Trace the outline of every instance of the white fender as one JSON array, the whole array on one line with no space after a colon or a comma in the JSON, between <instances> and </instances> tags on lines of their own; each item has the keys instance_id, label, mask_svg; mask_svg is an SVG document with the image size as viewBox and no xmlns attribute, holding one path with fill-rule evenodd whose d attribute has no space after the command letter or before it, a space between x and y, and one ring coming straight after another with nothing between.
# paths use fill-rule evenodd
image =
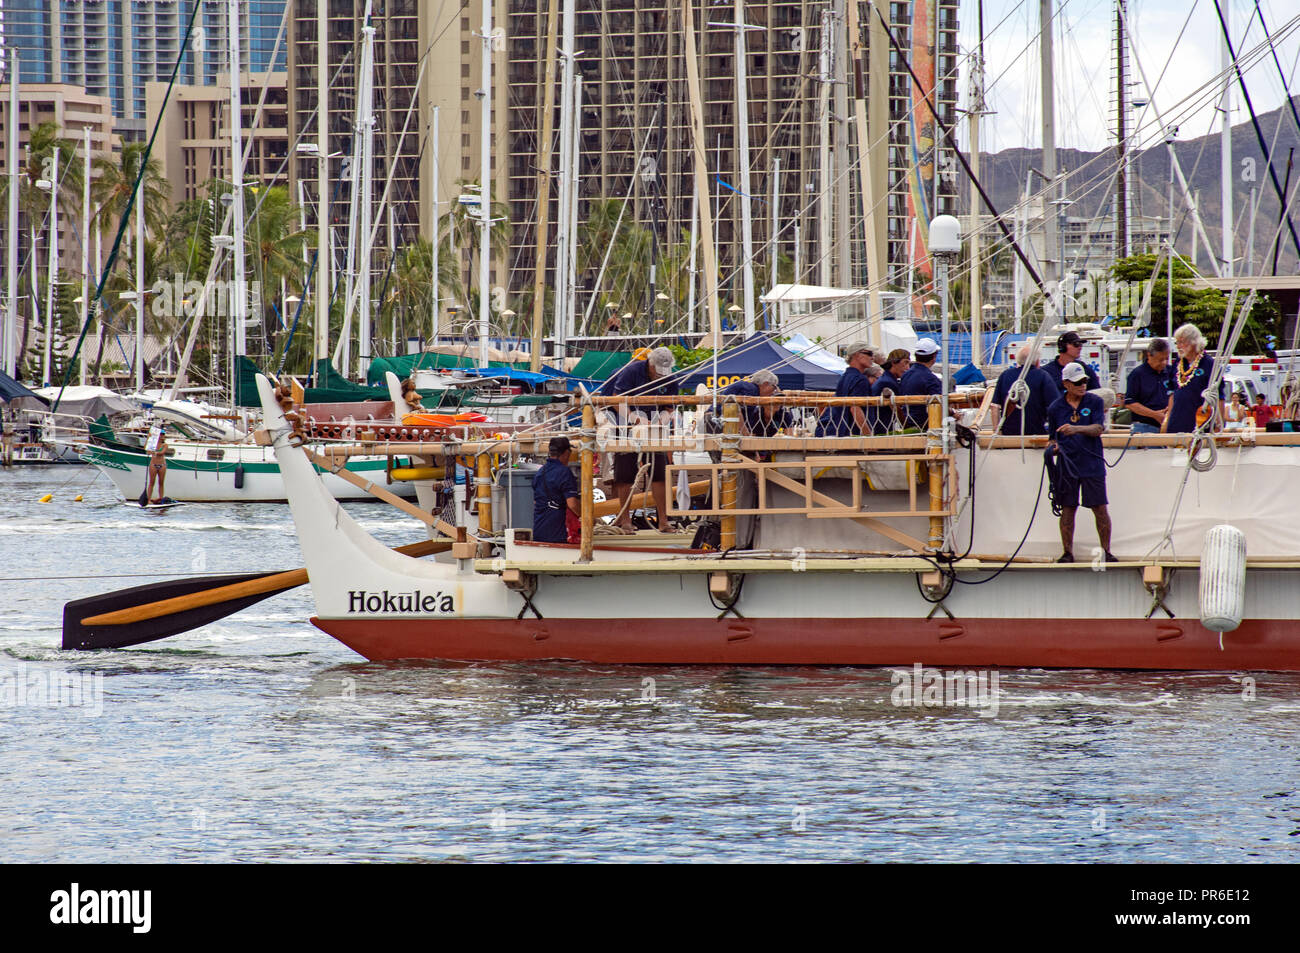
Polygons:
<instances>
[{"instance_id":1,"label":"white fender","mask_svg":"<svg viewBox=\"0 0 1300 953\"><path fill-rule=\"evenodd\" d=\"M1244 532L1230 524L1219 524L1208 530L1205 535L1201 559L1199 595L1201 622L1209 630L1219 632L1232 632L1240 626L1244 613L1246 566L1246 538Z\"/></svg>"}]
</instances>

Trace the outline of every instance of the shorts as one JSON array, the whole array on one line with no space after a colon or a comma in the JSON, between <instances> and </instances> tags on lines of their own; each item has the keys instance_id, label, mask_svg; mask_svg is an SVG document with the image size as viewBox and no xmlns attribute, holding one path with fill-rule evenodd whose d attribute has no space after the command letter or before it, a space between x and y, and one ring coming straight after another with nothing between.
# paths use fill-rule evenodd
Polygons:
<instances>
[{"instance_id":1,"label":"shorts","mask_svg":"<svg viewBox=\"0 0 1300 953\"><path fill-rule=\"evenodd\" d=\"M1131 432L1134 434L1160 434L1160 429L1159 425L1142 418L1134 416L1131 425Z\"/></svg>"},{"instance_id":2,"label":"shorts","mask_svg":"<svg viewBox=\"0 0 1300 953\"><path fill-rule=\"evenodd\" d=\"M1055 497L1057 504L1063 507L1078 508L1082 496L1082 507L1091 508L1108 505L1105 476L1075 478L1059 473L1055 490Z\"/></svg>"},{"instance_id":3,"label":"shorts","mask_svg":"<svg viewBox=\"0 0 1300 953\"><path fill-rule=\"evenodd\" d=\"M615 453L614 458L614 484L633 484L640 467L644 462L637 453ZM667 459L667 453L651 453L650 482L664 482L666 473Z\"/></svg>"}]
</instances>

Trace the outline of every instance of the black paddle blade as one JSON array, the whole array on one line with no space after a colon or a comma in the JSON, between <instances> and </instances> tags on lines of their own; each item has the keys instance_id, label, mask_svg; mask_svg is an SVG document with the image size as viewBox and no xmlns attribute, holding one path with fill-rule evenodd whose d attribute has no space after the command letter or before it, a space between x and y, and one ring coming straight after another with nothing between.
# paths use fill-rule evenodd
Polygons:
<instances>
[{"instance_id":1,"label":"black paddle blade","mask_svg":"<svg viewBox=\"0 0 1300 953\"><path fill-rule=\"evenodd\" d=\"M85 618L231 584L258 579L275 573L252 573L175 580L143 585L65 603L63 619L62 649L87 650L126 647L160 639L200 627L241 610L293 586L257 594L134 623L88 627L81 623Z\"/></svg>"}]
</instances>

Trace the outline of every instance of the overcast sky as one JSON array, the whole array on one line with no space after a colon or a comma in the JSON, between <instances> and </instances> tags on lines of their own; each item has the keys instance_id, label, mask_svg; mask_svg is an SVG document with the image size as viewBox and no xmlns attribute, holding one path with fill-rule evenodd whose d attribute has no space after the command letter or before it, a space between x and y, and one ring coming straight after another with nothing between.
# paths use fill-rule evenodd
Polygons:
<instances>
[{"instance_id":1,"label":"overcast sky","mask_svg":"<svg viewBox=\"0 0 1300 953\"><path fill-rule=\"evenodd\" d=\"M1217 95L1211 83L1220 71L1221 32L1214 0L1130 0L1128 14L1147 79L1154 88L1154 104L1166 121L1179 126L1179 138L1192 138L1217 128ZM1113 144L1115 0L1056 0L1056 141L1059 146L1094 150ZM984 118L981 152L1041 144L1040 109L1039 0L984 0L987 106L996 112ZM1272 110L1284 102L1283 84L1266 42L1254 0L1232 0L1229 18L1235 46L1257 114ZM1259 4L1293 95L1300 45L1300 5L1293 0L1265 0ZM962 50L974 49L977 38L977 0L961 0L959 15ZM1163 138L1152 108L1135 117L1147 140ZM1137 63L1129 59L1134 98L1147 99ZM1250 120L1239 92L1234 90L1234 124ZM968 91L968 68L962 63L960 83L964 108ZM961 140L966 141L966 122L962 123Z\"/></svg>"}]
</instances>

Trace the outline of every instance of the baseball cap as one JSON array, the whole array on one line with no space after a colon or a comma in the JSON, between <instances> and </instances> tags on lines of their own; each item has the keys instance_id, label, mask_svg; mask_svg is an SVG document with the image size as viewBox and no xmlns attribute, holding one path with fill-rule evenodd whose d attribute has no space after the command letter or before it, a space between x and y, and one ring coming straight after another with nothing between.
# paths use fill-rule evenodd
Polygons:
<instances>
[{"instance_id":1,"label":"baseball cap","mask_svg":"<svg viewBox=\"0 0 1300 953\"><path fill-rule=\"evenodd\" d=\"M1082 365L1076 362L1071 362L1065 366L1062 372L1062 379L1070 382L1077 383L1082 381L1086 382L1088 378L1087 372Z\"/></svg>"},{"instance_id":2,"label":"baseball cap","mask_svg":"<svg viewBox=\"0 0 1300 953\"><path fill-rule=\"evenodd\" d=\"M1069 345L1082 345L1083 341L1079 334L1075 331L1071 330L1060 335L1057 342L1058 349L1062 350Z\"/></svg>"},{"instance_id":3,"label":"baseball cap","mask_svg":"<svg viewBox=\"0 0 1300 953\"><path fill-rule=\"evenodd\" d=\"M845 353L845 360L850 359L859 352L864 352L873 353L871 346L866 341L861 341L853 343L849 346Z\"/></svg>"},{"instance_id":4,"label":"baseball cap","mask_svg":"<svg viewBox=\"0 0 1300 953\"><path fill-rule=\"evenodd\" d=\"M649 361L652 366L662 374L666 374L672 371L675 361L674 355L667 347L658 347L649 353Z\"/></svg>"},{"instance_id":5,"label":"baseball cap","mask_svg":"<svg viewBox=\"0 0 1300 953\"><path fill-rule=\"evenodd\" d=\"M548 446L548 451L551 456L559 456L571 450L571 443L566 437L558 436L550 439Z\"/></svg>"},{"instance_id":6,"label":"baseball cap","mask_svg":"<svg viewBox=\"0 0 1300 953\"><path fill-rule=\"evenodd\" d=\"M919 340L915 348L915 353L918 355L929 356L939 353L939 346L931 339L927 337Z\"/></svg>"}]
</instances>

